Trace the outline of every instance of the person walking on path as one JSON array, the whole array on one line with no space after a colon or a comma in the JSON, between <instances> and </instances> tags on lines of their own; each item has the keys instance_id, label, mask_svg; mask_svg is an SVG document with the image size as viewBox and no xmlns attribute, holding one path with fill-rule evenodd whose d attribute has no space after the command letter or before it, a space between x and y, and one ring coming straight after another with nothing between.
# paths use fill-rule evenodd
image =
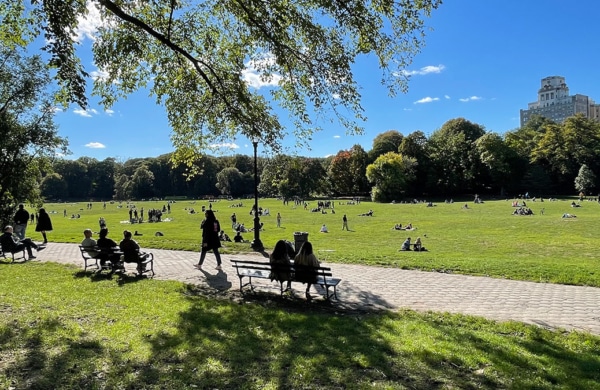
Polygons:
<instances>
[{"instance_id":1,"label":"person walking on path","mask_svg":"<svg viewBox=\"0 0 600 390\"><path fill-rule=\"evenodd\" d=\"M30 216L28 211L24 209L24 205L19 203L18 209L15 214L13 218L14 226L14 232L21 240L25 239L27 225L29 221Z\"/></svg>"},{"instance_id":2,"label":"person walking on path","mask_svg":"<svg viewBox=\"0 0 600 390\"><path fill-rule=\"evenodd\" d=\"M52 231L53 229L51 220L48 214L44 208L40 208L36 228L36 232L41 232L43 239L43 244L47 244L47 238L46 231Z\"/></svg>"},{"instance_id":3,"label":"person walking on path","mask_svg":"<svg viewBox=\"0 0 600 390\"><path fill-rule=\"evenodd\" d=\"M347 217L345 213L343 216L343 225L342 230L346 229L345 230L349 231L347 219Z\"/></svg>"},{"instance_id":4,"label":"person walking on path","mask_svg":"<svg viewBox=\"0 0 600 390\"><path fill-rule=\"evenodd\" d=\"M281 216L279 212L278 211L276 219L277 221L277 227L280 228L281 226Z\"/></svg>"},{"instance_id":5,"label":"person walking on path","mask_svg":"<svg viewBox=\"0 0 600 390\"><path fill-rule=\"evenodd\" d=\"M205 219L201 222L202 238L202 243L201 254L199 262L194 268L201 269L207 252L212 249L217 262L216 270L221 270L221 257L218 249L222 246L219 237L219 233L221 229L219 221L217 220L213 211L209 209L205 211Z\"/></svg>"}]
</instances>

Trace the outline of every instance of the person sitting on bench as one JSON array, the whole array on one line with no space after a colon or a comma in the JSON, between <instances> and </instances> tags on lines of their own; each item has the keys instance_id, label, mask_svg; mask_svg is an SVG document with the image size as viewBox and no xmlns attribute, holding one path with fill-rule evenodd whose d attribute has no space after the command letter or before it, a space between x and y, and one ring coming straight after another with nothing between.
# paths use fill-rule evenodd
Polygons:
<instances>
[{"instance_id":1,"label":"person sitting on bench","mask_svg":"<svg viewBox=\"0 0 600 390\"><path fill-rule=\"evenodd\" d=\"M271 281L276 280L280 282L287 281L287 286L286 290L291 290L291 265L290 258L288 255L288 248L285 240L278 240L269 258L270 263L278 266L277 270L271 272L270 277Z\"/></svg>"},{"instance_id":2,"label":"person sitting on bench","mask_svg":"<svg viewBox=\"0 0 600 390\"><path fill-rule=\"evenodd\" d=\"M100 253L97 249L96 251L97 242L92 237L93 233L91 229L88 228L83 231L84 237L84 238L81 243L88 255L94 258L98 257ZM101 258L101 260L101 265L104 265L102 264L103 262Z\"/></svg>"},{"instance_id":3,"label":"person sitting on bench","mask_svg":"<svg viewBox=\"0 0 600 390\"><path fill-rule=\"evenodd\" d=\"M18 237L13 234L13 228L11 225L7 225L4 229L4 234L0 238L0 244L4 252L9 253L16 253L21 251L26 250L28 255L28 259L36 259L32 252L32 248L38 251L42 250L46 247L42 246L39 246L33 242L30 238L19 239Z\"/></svg>"},{"instance_id":4,"label":"person sitting on bench","mask_svg":"<svg viewBox=\"0 0 600 390\"><path fill-rule=\"evenodd\" d=\"M312 267L320 267L320 264L313 252L313 247L310 242L306 241L302 245L298 253L294 258L295 274L295 280L308 284L305 292L307 301L313 300L309 292L311 285L317 282L317 271Z\"/></svg>"},{"instance_id":5,"label":"person sitting on bench","mask_svg":"<svg viewBox=\"0 0 600 390\"><path fill-rule=\"evenodd\" d=\"M107 260L109 260L113 266L113 270L120 260L120 255L113 253L114 248L118 247L118 244L113 240L107 237L108 233L108 228L102 228L99 233L99 238L97 241L97 245L101 250L100 258L101 262L101 266L104 266Z\"/></svg>"},{"instance_id":6,"label":"person sitting on bench","mask_svg":"<svg viewBox=\"0 0 600 390\"><path fill-rule=\"evenodd\" d=\"M139 273L144 272L144 265L141 263L148 258L149 254L140 251L140 246L136 241L132 239L132 233L126 229L123 233L124 239L119 243L119 247L123 253L122 258L124 262L131 263L137 263L137 269Z\"/></svg>"}]
</instances>

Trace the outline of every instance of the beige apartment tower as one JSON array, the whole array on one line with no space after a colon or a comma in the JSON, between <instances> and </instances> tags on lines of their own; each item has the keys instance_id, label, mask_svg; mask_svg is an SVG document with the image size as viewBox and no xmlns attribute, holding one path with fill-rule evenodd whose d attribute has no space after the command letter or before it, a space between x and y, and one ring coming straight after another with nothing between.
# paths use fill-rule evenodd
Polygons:
<instances>
[{"instance_id":1,"label":"beige apartment tower","mask_svg":"<svg viewBox=\"0 0 600 390\"><path fill-rule=\"evenodd\" d=\"M557 123L561 123L567 118L576 114L580 113L589 118L598 120L600 117L600 105L596 105L592 99L585 95L578 94L574 95L569 95L569 89L563 76L551 76L542 79L540 88L538 91L538 100L528 104L528 110L520 110L520 126L522 127L528 122L532 115L539 115L552 120Z\"/></svg>"}]
</instances>

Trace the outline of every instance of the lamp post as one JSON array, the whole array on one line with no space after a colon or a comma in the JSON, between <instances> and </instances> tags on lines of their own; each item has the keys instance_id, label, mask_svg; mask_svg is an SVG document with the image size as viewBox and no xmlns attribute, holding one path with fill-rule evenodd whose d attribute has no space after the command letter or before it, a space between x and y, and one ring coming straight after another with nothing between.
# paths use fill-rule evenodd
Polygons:
<instances>
[{"instance_id":1,"label":"lamp post","mask_svg":"<svg viewBox=\"0 0 600 390\"><path fill-rule=\"evenodd\" d=\"M264 247L260 239L260 221L258 209L258 185L257 162L257 151L258 141L254 139L252 142L254 150L254 196L255 200L254 207L254 239L251 243L251 248L256 251L263 251Z\"/></svg>"}]
</instances>

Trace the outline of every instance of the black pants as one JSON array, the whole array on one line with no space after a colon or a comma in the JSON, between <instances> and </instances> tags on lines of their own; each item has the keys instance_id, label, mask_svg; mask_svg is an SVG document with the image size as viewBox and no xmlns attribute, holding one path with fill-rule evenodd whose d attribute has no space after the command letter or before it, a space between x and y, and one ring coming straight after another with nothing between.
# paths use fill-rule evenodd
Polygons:
<instances>
[{"instance_id":1,"label":"black pants","mask_svg":"<svg viewBox=\"0 0 600 390\"><path fill-rule=\"evenodd\" d=\"M16 244L16 246L13 252L19 252L23 250L25 248L27 252L29 257L33 257L32 248L37 249L38 247L30 238L26 238L22 240L21 239L19 244Z\"/></svg>"}]
</instances>

